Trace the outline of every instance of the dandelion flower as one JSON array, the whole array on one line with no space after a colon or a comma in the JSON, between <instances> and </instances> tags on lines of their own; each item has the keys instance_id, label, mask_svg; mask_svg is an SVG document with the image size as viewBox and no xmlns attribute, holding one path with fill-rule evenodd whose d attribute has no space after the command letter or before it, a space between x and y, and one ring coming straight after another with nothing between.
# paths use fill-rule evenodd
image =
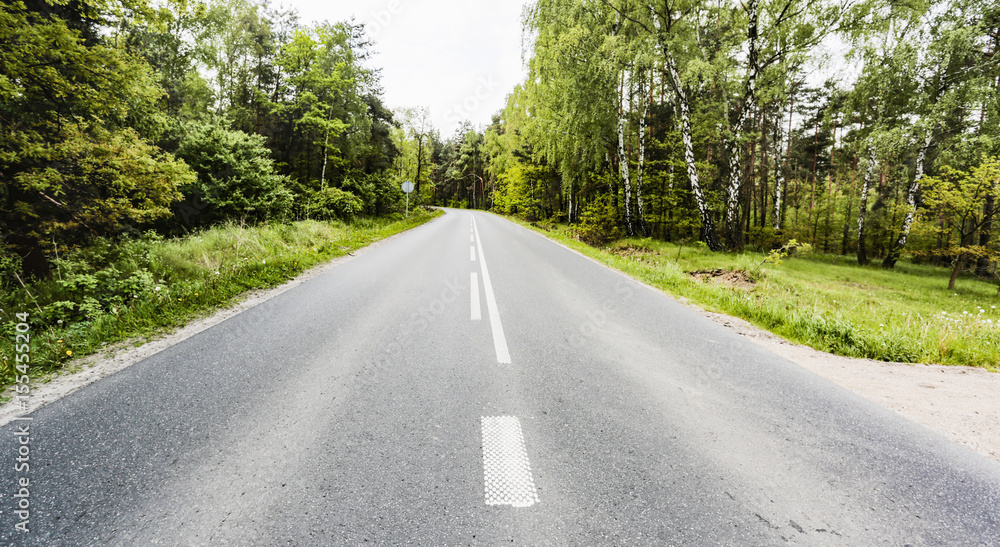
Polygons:
<instances>
[{"instance_id":1,"label":"dandelion flower","mask_svg":"<svg viewBox=\"0 0 1000 547\"><path fill-rule=\"evenodd\" d=\"M69 350L67 350L66 353L67 356L72 356L73 352Z\"/></svg>"}]
</instances>

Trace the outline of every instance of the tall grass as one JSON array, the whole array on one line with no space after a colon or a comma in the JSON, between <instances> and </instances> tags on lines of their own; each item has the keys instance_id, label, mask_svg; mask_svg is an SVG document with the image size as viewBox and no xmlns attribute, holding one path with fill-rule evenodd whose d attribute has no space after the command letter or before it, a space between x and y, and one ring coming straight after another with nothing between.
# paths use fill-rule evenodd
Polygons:
<instances>
[{"instance_id":1,"label":"tall grass","mask_svg":"<svg viewBox=\"0 0 1000 547\"><path fill-rule=\"evenodd\" d=\"M960 278L956 290L947 290L950 269L900 262L893 271L859 266L852 257L812 254L787 258L777 265L763 262L767 255L759 253L713 253L702 247L684 246L646 239L626 239L598 249L577 241L569 229L558 227L538 231L582 253L675 296L686 298L712 311L734 315L795 342L841 355L888 361L979 366L995 371L1000 367L1000 301L995 284L969 276ZM716 269L740 271L754 283L744 287L696 279L691 272Z\"/></svg>"},{"instance_id":2,"label":"tall grass","mask_svg":"<svg viewBox=\"0 0 1000 547\"><path fill-rule=\"evenodd\" d=\"M307 221L285 224L250 226L227 224L181 238L164 240L151 234L142 239L113 242L98 239L89 247L56 261L52 278L0 293L0 323L6 336L0 337L0 386L9 386L14 380L14 336L18 313L30 314L30 374L36 378L50 374L72 359L93 353L108 344L132 338L146 337L175 327L232 302L248 290L268 288L292 279L304 270L423 223L441 213L418 210L407 219L359 219L350 223Z\"/></svg>"}]
</instances>

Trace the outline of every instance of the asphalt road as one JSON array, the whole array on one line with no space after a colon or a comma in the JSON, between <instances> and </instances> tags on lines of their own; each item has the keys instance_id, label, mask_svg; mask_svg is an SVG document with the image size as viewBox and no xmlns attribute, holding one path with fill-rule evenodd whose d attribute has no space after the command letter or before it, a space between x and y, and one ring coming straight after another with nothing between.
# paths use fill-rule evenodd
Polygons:
<instances>
[{"instance_id":1,"label":"asphalt road","mask_svg":"<svg viewBox=\"0 0 1000 547\"><path fill-rule=\"evenodd\" d=\"M669 298L496 216L451 210L445 215L114 375L5 426L0 465L0 543L50 545L337 545L346 544L483 545L908 545L1000 545L1000 466L740 338ZM15 470L26 425L30 470ZM15 529L21 500L29 503L28 533ZM27 493L16 482L28 478Z\"/></svg>"}]
</instances>

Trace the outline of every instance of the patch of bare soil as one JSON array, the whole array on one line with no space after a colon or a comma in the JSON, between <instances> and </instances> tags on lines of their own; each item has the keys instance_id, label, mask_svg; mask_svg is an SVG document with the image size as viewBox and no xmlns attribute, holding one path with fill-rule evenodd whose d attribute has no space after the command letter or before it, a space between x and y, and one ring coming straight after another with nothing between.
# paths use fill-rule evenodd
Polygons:
<instances>
[{"instance_id":1,"label":"patch of bare soil","mask_svg":"<svg viewBox=\"0 0 1000 547\"><path fill-rule=\"evenodd\" d=\"M1000 462L1000 374L973 367L894 363L837 356L786 341L741 319L701 310L705 315L766 348L810 370L948 438Z\"/></svg>"},{"instance_id":2,"label":"patch of bare soil","mask_svg":"<svg viewBox=\"0 0 1000 547\"><path fill-rule=\"evenodd\" d=\"M747 271L739 270L713 269L715 270L701 270L690 272L690 275L696 279L706 282L712 282L746 290L751 290L755 286L756 282Z\"/></svg>"},{"instance_id":3,"label":"patch of bare soil","mask_svg":"<svg viewBox=\"0 0 1000 547\"><path fill-rule=\"evenodd\" d=\"M631 245L625 245L627 246L613 247L609 249L612 253L622 257L635 258L639 258L653 255L658 253L650 249L643 247L639 247Z\"/></svg>"}]
</instances>

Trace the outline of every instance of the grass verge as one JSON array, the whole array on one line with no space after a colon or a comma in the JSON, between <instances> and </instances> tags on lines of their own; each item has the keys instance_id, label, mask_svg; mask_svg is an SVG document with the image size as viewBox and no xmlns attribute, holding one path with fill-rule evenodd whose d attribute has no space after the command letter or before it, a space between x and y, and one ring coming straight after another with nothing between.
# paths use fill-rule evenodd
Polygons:
<instances>
[{"instance_id":1,"label":"grass verge","mask_svg":"<svg viewBox=\"0 0 1000 547\"><path fill-rule=\"evenodd\" d=\"M418 209L407 219L359 219L349 223L309 221L248 227L236 224L222 225L183 238L164 240L153 235L142 239L119 242L99 240L89 247L56 261L52 278L0 294L0 321L6 334L0 340L0 390L13 384L20 373L15 356L27 354L31 363L25 368L32 379L43 379L57 371L69 360L94 353L109 344L129 339L138 340L165 332L234 302L247 291L272 287L294 278L307 269L429 221L442 212ZM27 314L30 340L27 349L15 338L21 315Z\"/></svg>"},{"instance_id":2,"label":"grass verge","mask_svg":"<svg viewBox=\"0 0 1000 547\"><path fill-rule=\"evenodd\" d=\"M947 290L950 269L900 262L893 271L859 266L852 256L808 254L785 259L778 264L764 263L766 255L758 253L714 253L700 246L691 247L647 239L624 239L597 249L579 241L568 227L523 224L585 255L677 297L687 299L707 309L739 317L787 339L833 354L887 361L978 366L997 372L1000 362L1000 302L995 284L970 277L960 278L956 290Z\"/></svg>"}]
</instances>

